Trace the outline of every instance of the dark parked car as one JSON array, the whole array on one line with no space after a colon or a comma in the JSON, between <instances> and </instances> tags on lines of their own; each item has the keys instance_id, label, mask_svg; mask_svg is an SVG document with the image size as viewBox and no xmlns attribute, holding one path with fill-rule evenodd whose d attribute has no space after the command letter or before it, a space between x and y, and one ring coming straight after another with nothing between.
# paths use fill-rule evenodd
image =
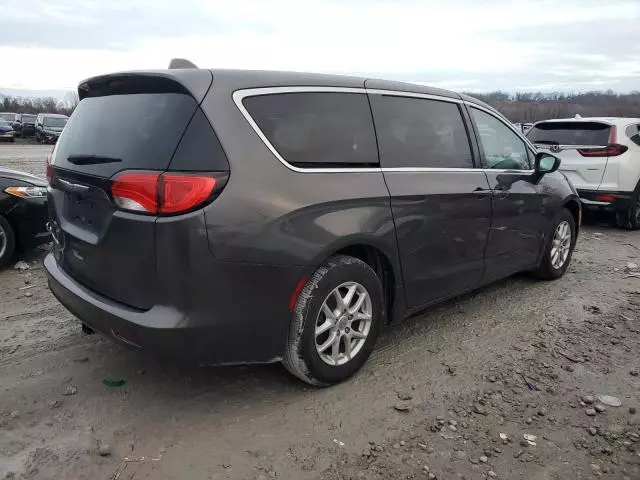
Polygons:
<instances>
[{"instance_id":1,"label":"dark parked car","mask_svg":"<svg viewBox=\"0 0 640 480\"><path fill-rule=\"evenodd\" d=\"M15 142L15 133L11 125L6 121L0 118L0 141L11 142Z\"/></svg>"},{"instance_id":2,"label":"dark parked car","mask_svg":"<svg viewBox=\"0 0 640 480\"><path fill-rule=\"evenodd\" d=\"M56 143L68 120L68 116L57 114L38 114L37 117L35 127L35 139L39 142L44 144L51 143Z\"/></svg>"},{"instance_id":3,"label":"dark parked car","mask_svg":"<svg viewBox=\"0 0 640 480\"><path fill-rule=\"evenodd\" d=\"M552 154L537 154L533 145L496 110L466 95L404 83L348 77L290 73L181 69L100 76L83 82L78 89L81 99L52 155L49 197L54 250L44 261L53 294L86 325L124 344L206 364L282 361L289 371L310 384L327 385L346 379L360 368L370 354L381 328L428 306L521 271L532 271L546 280L561 277L566 271L577 238L581 208L576 191L558 170L559 162Z\"/></svg>"},{"instance_id":4,"label":"dark parked car","mask_svg":"<svg viewBox=\"0 0 640 480\"><path fill-rule=\"evenodd\" d=\"M44 180L29 174L0 167L0 267L6 265L11 259L16 249L23 249L48 241L50 236L46 229L47 215L47 202L46 198L47 184Z\"/></svg>"},{"instance_id":5,"label":"dark parked car","mask_svg":"<svg viewBox=\"0 0 640 480\"><path fill-rule=\"evenodd\" d=\"M15 118L12 124L12 126L18 137L27 137L35 135L35 126L37 115L33 114L26 114L18 113L20 114L15 114Z\"/></svg>"}]
</instances>

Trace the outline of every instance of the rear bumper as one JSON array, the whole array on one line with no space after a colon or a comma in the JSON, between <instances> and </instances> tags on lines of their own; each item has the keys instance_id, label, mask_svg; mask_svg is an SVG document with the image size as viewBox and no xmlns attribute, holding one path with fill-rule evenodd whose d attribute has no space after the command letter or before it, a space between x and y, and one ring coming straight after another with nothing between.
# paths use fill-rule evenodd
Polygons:
<instances>
[{"instance_id":1,"label":"rear bumper","mask_svg":"<svg viewBox=\"0 0 640 480\"><path fill-rule=\"evenodd\" d=\"M584 209L611 211L624 210L630 206L632 201L633 192L604 191L578 190L578 193Z\"/></svg>"},{"instance_id":2,"label":"rear bumper","mask_svg":"<svg viewBox=\"0 0 640 480\"><path fill-rule=\"evenodd\" d=\"M165 305L157 305L146 311L135 309L104 297L78 283L60 268L53 254L48 254L43 263L52 293L69 311L94 330L122 344L179 361L204 365L246 363L267 363L280 360L285 347L290 317L288 301L301 269L297 267L268 267L253 265L235 264L223 266L216 273L223 276L219 281L212 279L207 288L205 297L189 302L190 307L182 308L168 298ZM202 289L201 283L193 289Z\"/></svg>"}]
</instances>

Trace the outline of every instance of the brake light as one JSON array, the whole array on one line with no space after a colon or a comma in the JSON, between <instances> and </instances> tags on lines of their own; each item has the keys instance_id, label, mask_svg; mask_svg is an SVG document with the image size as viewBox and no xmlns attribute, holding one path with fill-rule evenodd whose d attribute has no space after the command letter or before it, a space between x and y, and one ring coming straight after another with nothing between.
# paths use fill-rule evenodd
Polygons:
<instances>
[{"instance_id":1,"label":"brake light","mask_svg":"<svg viewBox=\"0 0 640 480\"><path fill-rule=\"evenodd\" d=\"M609 157L618 156L624 153L628 150L628 146L617 144L611 144L605 148L597 149L578 149L577 151L584 157Z\"/></svg>"},{"instance_id":2,"label":"brake light","mask_svg":"<svg viewBox=\"0 0 640 480\"><path fill-rule=\"evenodd\" d=\"M125 172L117 177L113 182L111 189L114 202L122 209L146 213L158 213L158 180L161 174L153 173L127 173Z\"/></svg>"},{"instance_id":3,"label":"brake light","mask_svg":"<svg viewBox=\"0 0 640 480\"><path fill-rule=\"evenodd\" d=\"M150 214L176 214L192 210L209 199L216 189L217 184L215 176L192 175L176 173L159 173L123 172L114 179L111 188L113 199L117 206L124 210Z\"/></svg>"},{"instance_id":4,"label":"brake light","mask_svg":"<svg viewBox=\"0 0 640 480\"><path fill-rule=\"evenodd\" d=\"M160 176L159 190L160 194L160 206L159 211L162 213L176 213L189 210L202 203L210 196L214 189L217 181L213 177L191 176L170 173L166 173Z\"/></svg>"},{"instance_id":5,"label":"brake light","mask_svg":"<svg viewBox=\"0 0 640 480\"><path fill-rule=\"evenodd\" d=\"M627 146L616 143L617 137L617 131L615 126L611 126L610 129L609 143L607 147L603 148L595 149L578 149L577 151L584 157L605 157L618 156L623 154L628 150Z\"/></svg>"}]
</instances>

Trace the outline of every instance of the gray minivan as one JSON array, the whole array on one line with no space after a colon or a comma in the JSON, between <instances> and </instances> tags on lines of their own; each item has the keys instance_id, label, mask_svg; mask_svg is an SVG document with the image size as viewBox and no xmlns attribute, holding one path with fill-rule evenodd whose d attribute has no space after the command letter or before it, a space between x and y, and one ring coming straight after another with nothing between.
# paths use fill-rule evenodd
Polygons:
<instances>
[{"instance_id":1,"label":"gray minivan","mask_svg":"<svg viewBox=\"0 0 640 480\"><path fill-rule=\"evenodd\" d=\"M550 154L537 154L535 147L497 111L473 98L444 90L388 81L318 74L192 69L107 74L84 81L79 86L80 101L58 141L48 164L50 225L56 245L44 261L52 293L86 326L133 348L150 350L201 364L281 362L297 377L316 385L334 384L354 374L369 357L381 328L439 302L520 271L530 271L551 280L565 274L577 236L582 211L576 191L558 170L559 160Z\"/></svg>"}]
</instances>

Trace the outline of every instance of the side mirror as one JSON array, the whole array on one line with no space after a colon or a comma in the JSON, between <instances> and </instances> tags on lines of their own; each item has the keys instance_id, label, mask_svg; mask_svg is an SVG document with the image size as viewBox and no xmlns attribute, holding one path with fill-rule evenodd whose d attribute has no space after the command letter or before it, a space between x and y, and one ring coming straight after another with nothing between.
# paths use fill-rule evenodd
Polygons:
<instances>
[{"instance_id":1,"label":"side mirror","mask_svg":"<svg viewBox=\"0 0 640 480\"><path fill-rule=\"evenodd\" d=\"M548 153L541 152L536 154L535 161L535 169L536 173L543 175L549 173L555 172L559 167L561 163L560 158L554 156Z\"/></svg>"}]
</instances>

